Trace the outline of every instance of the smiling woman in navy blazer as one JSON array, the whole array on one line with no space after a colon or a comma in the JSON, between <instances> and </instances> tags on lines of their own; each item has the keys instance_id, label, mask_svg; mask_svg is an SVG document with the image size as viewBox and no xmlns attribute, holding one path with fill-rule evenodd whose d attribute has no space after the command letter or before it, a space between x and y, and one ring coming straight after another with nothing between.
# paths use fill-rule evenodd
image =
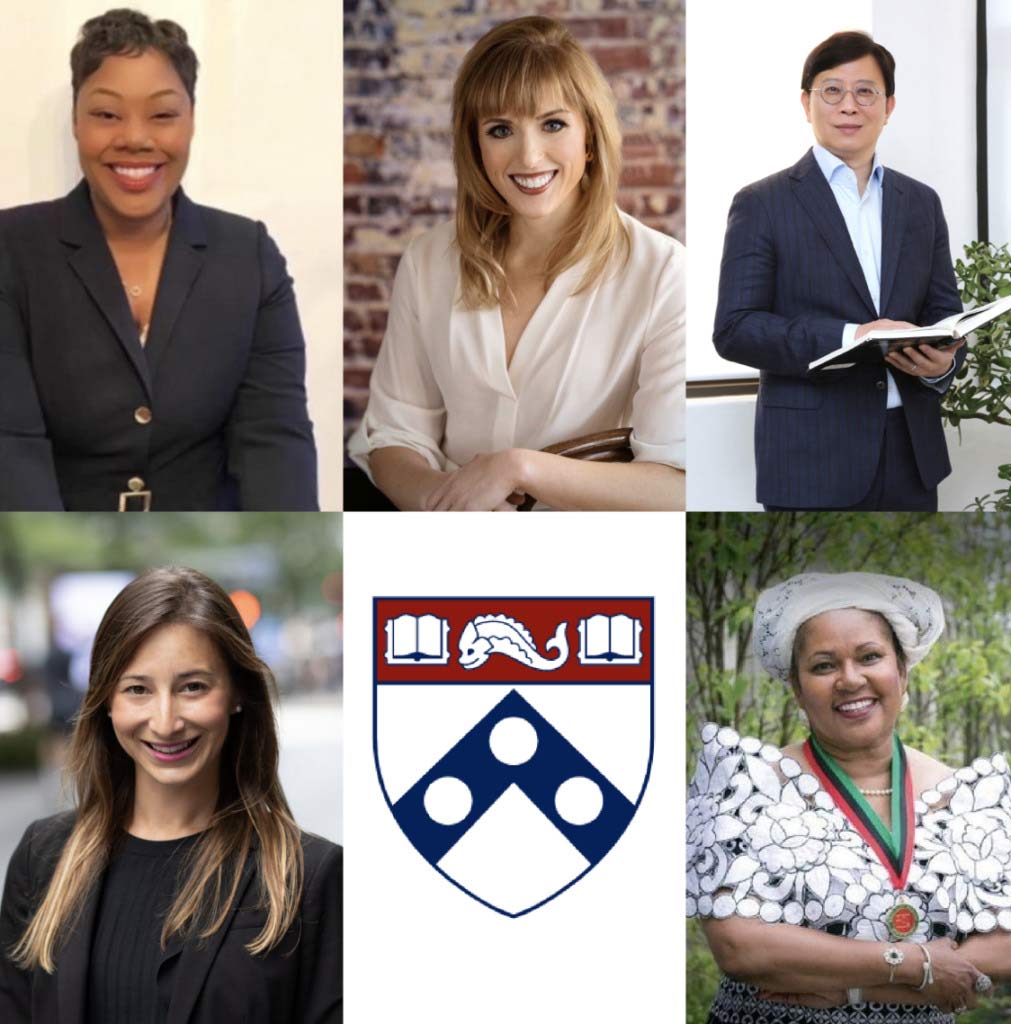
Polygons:
<instances>
[{"instance_id":1,"label":"smiling woman in navy blazer","mask_svg":"<svg viewBox=\"0 0 1011 1024\"><path fill-rule=\"evenodd\" d=\"M190 568L150 569L125 587L108 609L95 637L88 690L76 723L68 763L77 807L31 824L10 861L0 905L0 1022L11 1024L333 1024L341 1020L342 858L339 846L298 830L278 779L278 743L273 711L274 684L229 596L213 581Z\"/></svg>"},{"instance_id":2,"label":"smiling woman in navy blazer","mask_svg":"<svg viewBox=\"0 0 1011 1024\"><path fill-rule=\"evenodd\" d=\"M194 204L180 189L193 133L197 60L182 28L170 21L153 22L138 12L117 9L87 22L72 52L73 122L84 180L62 200L9 209L0 213L0 510L317 510L316 453L306 407L304 343L286 264L261 223Z\"/></svg>"}]
</instances>

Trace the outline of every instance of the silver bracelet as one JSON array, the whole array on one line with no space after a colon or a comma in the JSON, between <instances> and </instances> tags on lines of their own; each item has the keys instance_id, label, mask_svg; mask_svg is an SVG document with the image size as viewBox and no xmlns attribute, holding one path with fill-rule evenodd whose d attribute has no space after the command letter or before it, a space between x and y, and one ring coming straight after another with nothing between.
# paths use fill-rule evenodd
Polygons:
<instances>
[{"instance_id":1,"label":"silver bracelet","mask_svg":"<svg viewBox=\"0 0 1011 1024\"><path fill-rule=\"evenodd\" d=\"M915 987L915 991L924 991L928 985L933 984L934 980L931 957L928 949L926 945L919 945L924 956L923 975L923 979L920 985Z\"/></svg>"},{"instance_id":2,"label":"silver bracelet","mask_svg":"<svg viewBox=\"0 0 1011 1024\"><path fill-rule=\"evenodd\" d=\"M847 999L849 1005L854 1005L862 1003L863 1001L861 988L849 988L847 991Z\"/></svg>"}]
</instances>

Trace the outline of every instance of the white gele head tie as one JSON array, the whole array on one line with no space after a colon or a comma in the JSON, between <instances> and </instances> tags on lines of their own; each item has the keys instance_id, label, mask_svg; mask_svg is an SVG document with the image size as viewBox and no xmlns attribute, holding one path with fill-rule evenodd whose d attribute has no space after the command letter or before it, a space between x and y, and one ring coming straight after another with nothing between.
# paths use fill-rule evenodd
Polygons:
<instances>
[{"instance_id":1,"label":"white gele head tie","mask_svg":"<svg viewBox=\"0 0 1011 1024\"><path fill-rule=\"evenodd\" d=\"M797 575L762 592L755 605L753 640L755 651L765 669L773 676L789 683L793 650L797 632L804 622L824 612L847 608L855 608L881 614L890 624L902 648L908 666L914 665L924 658L943 630L945 617L938 593L923 585L905 578L862 572L842 573L805 573Z\"/></svg>"}]
</instances>

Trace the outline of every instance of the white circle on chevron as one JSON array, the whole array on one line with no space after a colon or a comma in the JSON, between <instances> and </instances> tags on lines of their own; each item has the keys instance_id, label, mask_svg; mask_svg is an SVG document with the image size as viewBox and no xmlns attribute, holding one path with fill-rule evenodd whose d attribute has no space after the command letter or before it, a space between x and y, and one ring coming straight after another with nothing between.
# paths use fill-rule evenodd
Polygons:
<instances>
[{"instance_id":1,"label":"white circle on chevron","mask_svg":"<svg viewBox=\"0 0 1011 1024\"><path fill-rule=\"evenodd\" d=\"M491 730L489 742L492 753L500 762L511 765L518 765L527 762L535 754L538 744L538 738L536 730L528 721L519 717L513 716L500 720Z\"/></svg>"},{"instance_id":2,"label":"white circle on chevron","mask_svg":"<svg viewBox=\"0 0 1011 1024\"><path fill-rule=\"evenodd\" d=\"M555 795L555 807L560 817L571 825L585 825L595 820L599 815L603 806L603 794L597 783L586 777L576 776L565 781L558 788Z\"/></svg>"},{"instance_id":3,"label":"white circle on chevron","mask_svg":"<svg viewBox=\"0 0 1011 1024\"><path fill-rule=\"evenodd\" d=\"M435 780L427 787L424 797L424 807L430 818L437 823L445 825L454 825L464 820L470 812L472 805L472 797L469 787L460 779L450 776L445 776Z\"/></svg>"}]
</instances>

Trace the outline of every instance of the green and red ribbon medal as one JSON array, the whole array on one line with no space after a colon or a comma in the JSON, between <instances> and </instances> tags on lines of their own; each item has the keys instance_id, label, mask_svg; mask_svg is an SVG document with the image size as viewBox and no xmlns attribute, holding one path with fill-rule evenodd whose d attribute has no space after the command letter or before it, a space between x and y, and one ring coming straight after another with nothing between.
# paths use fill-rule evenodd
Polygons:
<instances>
[{"instance_id":1,"label":"green and red ribbon medal","mask_svg":"<svg viewBox=\"0 0 1011 1024\"><path fill-rule=\"evenodd\" d=\"M912 861L915 826L911 775L904 749L897 736L893 736L893 753L891 767L891 828L885 825L868 803L848 775L820 745L812 734L804 744L804 752L815 774L836 805L874 852L887 871L893 886L900 893L904 889ZM887 922L898 938L914 933L919 921L919 914L908 903L897 903Z\"/></svg>"}]
</instances>

